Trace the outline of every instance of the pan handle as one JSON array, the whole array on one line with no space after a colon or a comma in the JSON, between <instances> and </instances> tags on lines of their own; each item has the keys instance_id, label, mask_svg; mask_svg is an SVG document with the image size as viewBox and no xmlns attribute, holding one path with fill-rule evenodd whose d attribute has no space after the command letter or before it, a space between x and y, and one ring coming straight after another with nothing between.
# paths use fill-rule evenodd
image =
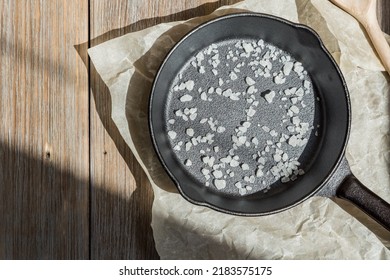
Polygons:
<instances>
[{"instance_id":1,"label":"pan handle","mask_svg":"<svg viewBox=\"0 0 390 280\"><path fill-rule=\"evenodd\" d=\"M336 194L337 197L347 200L351 202L388 230L390 231L390 204L385 201L370 190L361 183L356 177L352 175L347 176L337 189Z\"/></svg>"}]
</instances>

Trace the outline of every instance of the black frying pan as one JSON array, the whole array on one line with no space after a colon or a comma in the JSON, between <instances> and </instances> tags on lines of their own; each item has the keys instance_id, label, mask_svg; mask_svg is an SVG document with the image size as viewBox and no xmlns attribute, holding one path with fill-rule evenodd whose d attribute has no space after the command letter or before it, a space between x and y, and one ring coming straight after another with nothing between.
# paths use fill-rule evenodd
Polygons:
<instances>
[{"instance_id":1,"label":"black frying pan","mask_svg":"<svg viewBox=\"0 0 390 280\"><path fill-rule=\"evenodd\" d=\"M314 195L336 196L351 201L386 228L390 230L390 205L362 185L351 173L344 155L350 129L351 114L349 96L345 81L337 65L317 35L311 28L269 15L249 13L239 13L225 16L212 20L194 29L176 44L163 62L155 78L150 99L149 120L151 135L157 153L163 165L184 198L195 204L207 206L216 210L232 214L250 216L276 213L292 207ZM305 72L281 85L273 83L275 77L254 79L258 88L254 98L258 101L255 114L248 117L248 112L251 102L249 93L234 104L231 99L206 91L221 79L227 83L220 85L222 90L231 89L240 91L237 87L250 86L244 84L243 77L253 75L249 72L258 66L241 68L244 74L237 72L240 82L234 81L230 75L236 64L244 61L247 66L252 57L238 56L234 63L228 53L235 50L235 42L252 42L254 47L263 39L266 46L275 46L280 52L278 57L289 55L295 60L301 62ZM287 88L299 88L299 83L305 80L311 82L303 99L305 103L298 115L303 123L309 123L311 128L305 135L306 144L294 148L286 142L275 140L261 127L278 128L277 135L287 134L286 127L291 124L293 115L281 116L291 108L291 104L285 105L281 102L290 102L291 98L276 97L270 104L264 97L273 89L277 94ZM296 169L288 171L291 176L283 182L278 174L273 178L271 167L276 165L275 152L280 147L284 147L289 155L285 165ZM232 150L231 134L246 120L250 120L252 137L258 140L255 145L249 140ZM188 133L188 128L204 136L215 124L201 121L203 117L208 120L213 116L221 121L230 133L213 132L214 136L203 138L186 150L185 145L196 137ZM211 47L210 56L217 54L218 74L212 74L209 69L199 70L195 56ZM229 163L214 166L205 156L220 160L230 153L238 159L233 168ZM250 172L255 173L259 160L262 156L270 165L264 169L264 176L250 176ZM184 94L178 86L189 81L196 85L184 90L191 93L192 100L179 101ZM187 108L187 120L175 112ZM288 165L293 160L300 162L299 171L297 167ZM218 177L203 174L205 168ZM275 61L274 70L283 67ZM197 112L188 113L190 108L196 108ZM203 92L210 98L200 97ZM269 148L267 153L263 150L268 144ZM244 162L249 164L243 169ZM212 53L213 46L217 51Z\"/></svg>"}]
</instances>

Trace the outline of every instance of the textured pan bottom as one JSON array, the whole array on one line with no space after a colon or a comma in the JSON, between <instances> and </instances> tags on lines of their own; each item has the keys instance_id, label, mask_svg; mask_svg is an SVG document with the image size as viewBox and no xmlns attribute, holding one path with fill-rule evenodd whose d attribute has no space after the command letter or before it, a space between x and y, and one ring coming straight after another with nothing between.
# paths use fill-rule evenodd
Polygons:
<instances>
[{"instance_id":1,"label":"textured pan bottom","mask_svg":"<svg viewBox=\"0 0 390 280\"><path fill-rule=\"evenodd\" d=\"M166 130L177 161L190 176L204 186L216 191L235 196L241 196L259 192L277 191L280 186L287 186L292 182L299 179L310 166L319 145L319 136L321 124L320 99L315 93L315 89L309 76L301 64L288 53L268 43L245 38L217 42L200 51L181 68L172 82L167 100L166 111Z\"/></svg>"}]
</instances>

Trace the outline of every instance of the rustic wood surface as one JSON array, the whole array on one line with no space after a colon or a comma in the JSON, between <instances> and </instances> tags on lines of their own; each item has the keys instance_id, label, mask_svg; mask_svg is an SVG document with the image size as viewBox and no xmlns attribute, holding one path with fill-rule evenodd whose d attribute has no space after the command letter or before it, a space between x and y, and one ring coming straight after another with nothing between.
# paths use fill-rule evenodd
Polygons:
<instances>
[{"instance_id":1,"label":"rustic wood surface","mask_svg":"<svg viewBox=\"0 0 390 280\"><path fill-rule=\"evenodd\" d=\"M0 60L0 243L0 258L13 259L28 259L32 258L49 259L56 258L61 259L88 258L89 206L89 155L88 78L87 71L74 49L73 45L88 40L88 3L84 1L45 1L43 6L39 1L0 1L0 41L1 45Z\"/></svg>"},{"instance_id":2,"label":"rustic wood surface","mask_svg":"<svg viewBox=\"0 0 390 280\"><path fill-rule=\"evenodd\" d=\"M111 119L111 104L107 90L88 60L87 48L116 37L164 22L187 19L195 16L207 14L222 5L234 3L239 0L229 0L214 2L207 0L183 0L160 1L145 0L23 1L0 0L0 216L0 259L157 259L150 225L153 194L144 173L123 141ZM390 1L379 0L378 9L383 30L390 34Z\"/></svg>"}]
</instances>

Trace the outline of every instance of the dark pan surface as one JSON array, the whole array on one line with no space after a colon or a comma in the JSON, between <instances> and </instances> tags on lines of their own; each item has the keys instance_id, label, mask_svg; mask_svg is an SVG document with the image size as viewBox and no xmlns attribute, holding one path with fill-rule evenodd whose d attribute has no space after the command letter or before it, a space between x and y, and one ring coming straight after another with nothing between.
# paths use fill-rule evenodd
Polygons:
<instances>
[{"instance_id":1,"label":"dark pan surface","mask_svg":"<svg viewBox=\"0 0 390 280\"><path fill-rule=\"evenodd\" d=\"M343 153L349 130L349 107L348 94L342 77L336 65L317 37L309 28L266 15L248 13L225 16L207 23L193 30L174 47L162 65L155 79L150 102L150 122L152 137L158 154L164 166L177 185L182 195L191 202L234 214L257 215L271 213L291 207L316 192L332 173ZM285 62L275 59L272 63L271 76L255 75L256 70L265 67L250 63L256 60L260 61L275 45L278 57L291 57L292 62L299 61L305 71L301 73L291 71L283 84L275 83L275 76L282 70ZM301 135L308 144L290 145L289 138L298 132L288 130L294 127L302 127L303 123L311 128ZM290 163L299 161L300 165L289 171L288 182L281 183L280 172L275 175L272 168L282 161L285 167L295 167ZM296 95L285 96L285 89L304 89L305 93L297 102ZM238 146L232 140L232 135L245 136L247 140ZM245 77L251 77L255 82L256 93L247 90L249 85ZM224 94L226 90L239 93L238 100L233 100ZM230 155L237 159L235 164L221 162ZM264 97L274 90L275 96L271 102ZM283 160L274 158L276 153L289 155ZM298 108L300 112L289 112L293 105ZM188 94L192 100L179 99ZM263 174L256 176L259 165ZM250 125L242 131L244 122ZM297 125L293 117L300 117ZM234 52L237 60L231 60ZM184 85L190 81L188 90ZM243 43L252 49L243 48ZM247 113L250 108L256 112ZM256 55L255 47L260 46ZM272 134L267 128L277 133ZM282 135L287 135L285 142ZM216 93L218 87L221 91ZM189 128L194 134L188 132Z\"/></svg>"}]
</instances>

